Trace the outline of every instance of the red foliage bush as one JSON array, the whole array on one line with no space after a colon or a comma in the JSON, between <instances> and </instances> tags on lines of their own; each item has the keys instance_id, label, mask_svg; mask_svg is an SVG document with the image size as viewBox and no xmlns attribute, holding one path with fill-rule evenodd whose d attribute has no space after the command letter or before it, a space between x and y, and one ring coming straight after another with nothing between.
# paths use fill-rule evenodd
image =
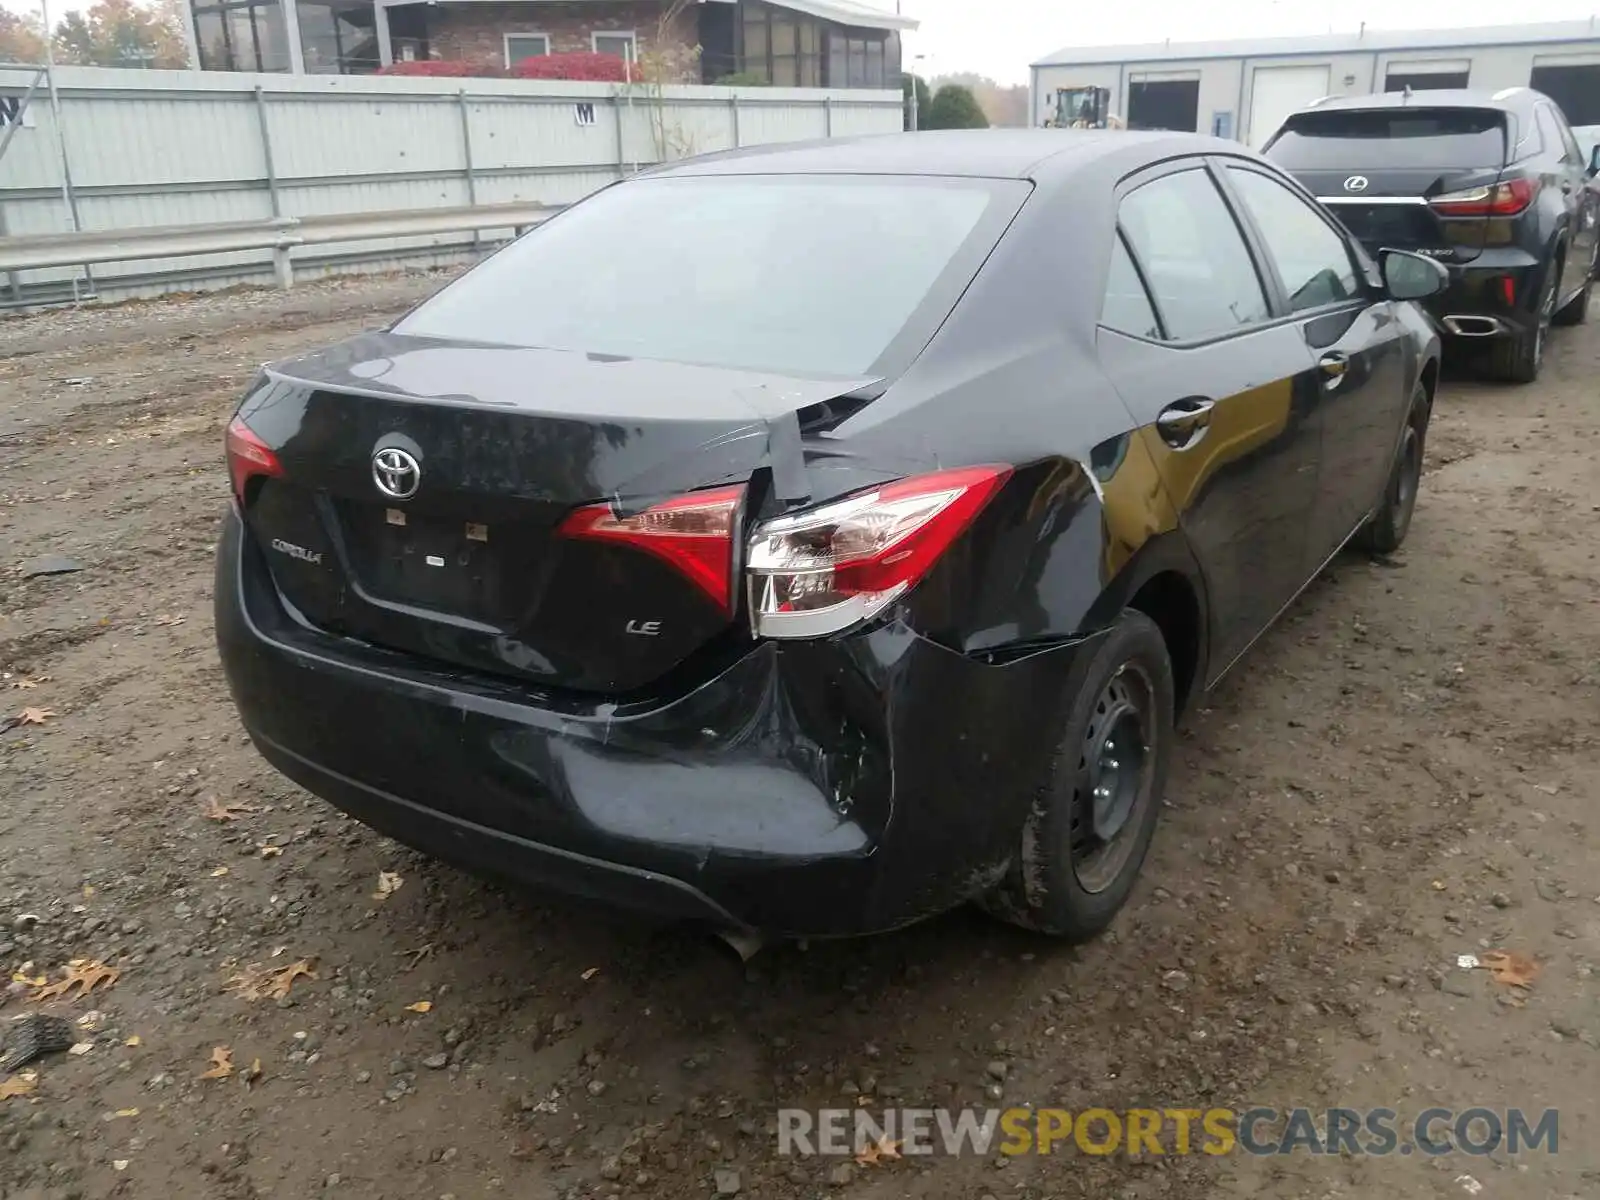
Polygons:
<instances>
[{"instance_id":1,"label":"red foliage bush","mask_svg":"<svg viewBox=\"0 0 1600 1200\"><path fill-rule=\"evenodd\" d=\"M498 65L451 60L422 60L409 62L398 62L380 69L376 74L392 76L429 77L439 78L472 77L501 77L506 73Z\"/></svg>"},{"instance_id":2,"label":"red foliage bush","mask_svg":"<svg viewBox=\"0 0 1600 1200\"><path fill-rule=\"evenodd\" d=\"M553 80L614 82L627 82L627 66L621 56L585 52L544 55L528 58L514 64L508 73L511 78Z\"/></svg>"}]
</instances>

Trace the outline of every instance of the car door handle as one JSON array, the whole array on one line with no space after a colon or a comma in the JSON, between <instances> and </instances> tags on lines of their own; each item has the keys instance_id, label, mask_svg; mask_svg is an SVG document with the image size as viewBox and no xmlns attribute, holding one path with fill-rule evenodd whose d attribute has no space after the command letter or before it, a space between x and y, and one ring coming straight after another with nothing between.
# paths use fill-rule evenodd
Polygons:
<instances>
[{"instance_id":1,"label":"car door handle","mask_svg":"<svg viewBox=\"0 0 1600 1200\"><path fill-rule=\"evenodd\" d=\"M1346 375L1349 368L1349 360L1347 355L1341 352L1330 352L1321 356L1318 361L1318 366L1325 378L1325 387L1330 390L1337 387Z\"/></svg>"},{"instance_id":2,"label":"car door handle","mask_svg":"<svg viewBox=\"0 0 1600 1200\"><path fill-rule=\"evenodd\" d=\"M1188 398L1169 405L1161 411L1156 420L1156 427L1163 441L1176 449L1186 449L1197 443L1204 435L1210 423L1214 401L1200 398Z\"/></svg>"}]
</instances>

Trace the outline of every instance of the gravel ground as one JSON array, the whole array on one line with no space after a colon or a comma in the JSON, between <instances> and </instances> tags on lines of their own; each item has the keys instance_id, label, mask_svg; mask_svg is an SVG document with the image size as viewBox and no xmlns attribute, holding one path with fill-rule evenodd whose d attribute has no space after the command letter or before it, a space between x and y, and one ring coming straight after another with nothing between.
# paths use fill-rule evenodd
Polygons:
<instances>
[{"instance_id":1,"label":"gravel ground","mask_svg":"<svg viewBox=\"0 0 1600 1200\"><path fill-rule=\"evenodd\" d=\"M1438 401L1423 497L1404 555L1385 563L1339 560L1187 725L1147 877L1110 937L1075 951L1034 940L966 911L875 941L769 948L746 966L718 943L484 885L377 837L275 776L242 737L217 666L209 623L213 538L226 491L220 432L235 397L257 363L379 323L438 284L411 275L52 314L0 322L0 713L49 712L0 735L0 998L0 1032L26 1012L65 1015L79 1045L1 1079L0 1136L0 1197L699 1197L1457 1197L1592 1197L1600 1193L1600 872L1597 867L1600 489L1600 336L1583 328L1558 335L1544 381L1526 389L1449 381ZM1469 1156L937 1156L870 1164L779 1156L772 1130L777 1107L853 1106L860 1096L879 1106L1227 1107L1560 1108L1559 1154ZM1456 959L1497 949L1530 955L1541 968L1530 989L1508 988ZM88 995L33 998L76 959L117 969ZM77 559L81 572L25 579L22 565L49 553Z\"/></svg>"}]
</instances>

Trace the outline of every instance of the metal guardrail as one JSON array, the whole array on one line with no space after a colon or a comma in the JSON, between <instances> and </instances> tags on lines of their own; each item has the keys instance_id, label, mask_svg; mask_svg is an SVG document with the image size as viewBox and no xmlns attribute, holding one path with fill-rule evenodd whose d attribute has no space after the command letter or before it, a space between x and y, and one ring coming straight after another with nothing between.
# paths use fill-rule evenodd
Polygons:
<instances>
[{"instance_id":1,"label":"metal guardrail","mask_svg":"<svg viewBox=\"0 0 1600 1200\"><path fill-rule=\"evenodd\" d=\"M512 228L519 234L560 211L563 206L508 204L264 219L253 221L12 237L0 237L0 272L4 272L271 249L276 282L284 289L293 286L292 248L298 246Z\"/></svg>"}]
</instances>

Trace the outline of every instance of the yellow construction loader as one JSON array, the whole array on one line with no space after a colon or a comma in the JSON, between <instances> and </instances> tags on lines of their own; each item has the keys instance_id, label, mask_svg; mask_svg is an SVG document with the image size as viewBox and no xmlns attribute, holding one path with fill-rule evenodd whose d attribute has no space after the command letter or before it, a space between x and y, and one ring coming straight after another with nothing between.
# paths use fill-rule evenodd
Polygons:
<instances>
[{"instance_id":1,"label":"yellow construction loader","mask_svg":"<svg viewBox=\"0 0 1600 1200\"><path fill-rule=\"evenodd\" d=\"M1110 112L1110 92L1108 88L1093 86L1056 89L1054 114L1044 120L1047 127L1082 129L1127 129L1122 118Z\"/></svg>"}]
</instances>

